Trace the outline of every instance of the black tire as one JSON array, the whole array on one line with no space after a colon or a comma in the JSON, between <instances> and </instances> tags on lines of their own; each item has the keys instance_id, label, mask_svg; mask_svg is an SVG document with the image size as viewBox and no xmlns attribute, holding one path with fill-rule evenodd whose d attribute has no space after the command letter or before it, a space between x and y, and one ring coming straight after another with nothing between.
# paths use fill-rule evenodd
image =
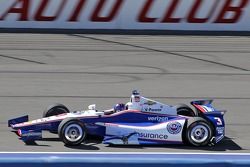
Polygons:
<instances>
[{"instance_id":1,"label":"black tire","mask_svg":"<svg viewBox=\"0 0 250 167\"><path fill-rule=\"evenodd\" d=\"M55 103L57 104L54 104L48 107L43 113L43 118L51 116L60 115L58 114L68 113L70 112L68 108L62 104Z\"/></svg>"},{"instance_id":2,"label":"black tire","mask_svg":"<svg viewBox=\"0 0 250 167\"><path fill-rule=\"evenodd\" d=\"M177 112L177 114L180 115L186 116L193 117L197 116L197 112L191 109L188 105L184 104L180 104L176 106L175 105Z\"/></svg>"},{"instance_id":3,"label":"black tire","mask_svg":"<svg viewBox=\"0 0 250 167\"><path fill-rule=\"evenodd\" d=\"M59 137L65 144L66 145L72 146L79 145L86 139L87 132L86 128L82 122L81 121L74 118L69 118L65 119L59 124L58 129L58 133Z\"/></svg>"},{"instance_id":4,"label":"black tire","mask_svg":"<svg viewBox=\"0 0 250 167\"><path fill-rule=\"evenodd\" d=\"M190 144L194 146L200 147L198 146L204 146L208 145L213 135L213 128L211 124L209 122L202 118L196 117L196 118L189 120L188 121L186 133L186 141Z\"/></svg>"}]
</instances>

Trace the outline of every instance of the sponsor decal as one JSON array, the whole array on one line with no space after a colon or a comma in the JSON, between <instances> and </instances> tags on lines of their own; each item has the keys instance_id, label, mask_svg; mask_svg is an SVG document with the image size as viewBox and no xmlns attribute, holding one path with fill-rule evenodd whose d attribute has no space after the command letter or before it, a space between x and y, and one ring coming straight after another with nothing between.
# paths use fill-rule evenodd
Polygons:
<instances>
[{"instance_id":1,"label":"sponsor decal","mask_svg":"<svg viewBox=\"0 0 250 167\"><path fill-rule=\"evenodd\" d=\"M156 103L156 102L149 100L143 104L148 105L155 105Z\"/></svg>"},{"instance_id":2,"label":"sponsor decal","mask_svg":"<svg viewBox=\"0 0 250 167\"><path fill-rule=\"evenodd\" d=\"M32 124L34 122L32 121L27 121L29 122L20 123L23 124Z\"/></svg>"},{"instance_id":3,"label":"sponsor decal","mask_svg":"<svg viewBox=\"0 0 250 167\"><path fill-rule=\"evenodd\" d=\"M207 112L211 112L215 111L213 107L206 106L202 106Z\"/></svg>"},{"instance_id":4,"label":"sponsor decal","mask_svg":"<svg viewBox=\"0 0 250 167\"><path fill-rule=\"evenodd\" d=\"M129 144L129 138L130 138L135 135L138 135L138 132L134 132L127 135L128 136L124 136L120 139L123 141L123 144Z\"/></svg>"},{"instance_id":5,"label":"sponsor decal","mask_svg":"<svg viewBox=\"0 0 250 167\"><path fill-rule=\"evenodd\" d=\"M224 137L224 135L222 135L216 138L216 143L217 143L223 139Z\"/></svg>"},{"instance_id":6,"label":"sponsor decal","mask_svg":"<svg viewBox=\"0 0 250 167\"><path fill-rule=\"evenodd\" d=\"M168 122L167 129L170 134L176 134L180 133L181 129L182 129L182 125L178 122L170 122L169 124Z\"/></svg>"},{"instance_id":7,"label":"sponsor decal","mask_svg":"<svg viewBox=\"0 0 250 167\"><path fill-rule=\"evenodd\" d=\"M61 117L67 115L69 113L61 113L63 114L55 115L55 117ZM75 111L72 113L77 114L81 114L81 112L79 111Z\"/></svg>"},{"instance_id":8,"label":"sponsor decal","mask_svg":"<svg viewBox=\"0 0 250 167\"><path fill-rule=\"evenodd\" d=\"M159 108L145 108L144 110L147 112L161 112L163 110Z\"/></svg>"},{"instance_id":9,"label":"sponsor decal","mask_svg":"<svg viewBox=\"0 0 250 167\"><path fill-rule=\"evenodd\" d=\"M219 126L223 125L222 120L218 117L214 117L215 121L216 119L216 124Z\"/></svg>"},{"instance_id":10,"label":"sponsor decal","mask_svg":"<svg viewBox=\"0 0 250 167\"><path fill-rule=\"evenodd\" d=\"M26 134L22 134L22 137L35 136L40 136L42 134L39 132L30 132Z\"/></svg>"},{"instance_id":11,"label":"sponsor decal","mask_svg":"<svg viewBox=\"0 0 250 167\"><path fill-rule=\"evenodd\" d=\"M38 123L45 122L51 120L48 118L42 118L40 119L34 120L30 123Z\"/></svg>"},{"instance_id":12,"label":"sponsor decal","mask_svg":"<svg viewBox=\"0 0 250 167\"><path fill-rule=\"evenodd\" d=\"M216 130L218 134L224 134L225 128L223 127L217 127Z\"/></svg>"},{"instance_id":13,"label":"sponsor decal","mask_svg":"<svg viewBox=\"0 0 250 167\"><path fill-rule=\"evenodd\" d=\"M148 117L148 121L153 121L164 122L168 121L168 117L164 117L157 116L153 117Z\"/></svg>"},{"instance_id":14,"label":"sponsor decal","mask_svg":"<svg viewBox=\"0 0 250 167\"><path fill-rule=\"evenodd\" d=\"M154 139L159 139L163 140L168 139L168 135L164 134L149 133L139 133L139 137L141 138Z\"/></svg>"},{"instance_id":15,"label":"sponsor decal","mask_svg":"<svg viewBox=\"0 0 250 167\"><path fill-rule=\"evenodd\" d=\"M39 132L25 132L21 134L21 137L25 137L34 136L39 136L43 133Z\"/></svg>"}]
</instances>

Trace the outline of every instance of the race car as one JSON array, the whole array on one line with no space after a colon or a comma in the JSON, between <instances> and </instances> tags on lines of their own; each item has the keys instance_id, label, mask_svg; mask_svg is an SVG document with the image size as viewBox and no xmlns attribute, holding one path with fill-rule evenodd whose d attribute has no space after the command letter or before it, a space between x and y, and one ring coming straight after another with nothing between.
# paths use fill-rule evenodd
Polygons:
<instances>
[{"instance_id":1,"label":"race car","mask_svg":"<svg viewBox=\"0 0 250 167\"><path fill-rule=\"evenodd\" d=\"M22 140L26 143L32 142L38 140L42 140L42 131L48 131L57 134L62 142L66 145L79 145L85 142L87 135L93 136L99 136L103 137L103 143L113 145L135 145L158 144L190 144L194 146L198 146L213 145L221 141L225 135L225 123L223 118L225 111L220 111L211 106L212 100L202 100L192 101L191 104L194 109L185 104L181 104L174 106L169 105L141 96L138 91L133 91L129 102L125 104L116 104L114 108L108 110L98 111L95 104L89 106L87 110L70 112L67 107L61 104L56 104L49 107L43 112L43 118L30 121L29 122L28 115L13 119L8 121L8 126L12 128L20 138Z\"/></svg>"}]
</instances>

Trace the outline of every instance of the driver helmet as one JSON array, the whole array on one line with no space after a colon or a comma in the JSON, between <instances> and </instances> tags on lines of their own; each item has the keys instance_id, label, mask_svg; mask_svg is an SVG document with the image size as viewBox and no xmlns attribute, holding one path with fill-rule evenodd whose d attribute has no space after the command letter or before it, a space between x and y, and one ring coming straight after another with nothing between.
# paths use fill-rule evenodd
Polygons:
<instances>
[{"instance_id":1,"label":"driver helmet","mask_svg":"<svg viewBox=\"0 0 250 167\"><path fill-rule=\"evenodd\" d=\"M114 106L114 111L117 112L125 110L125 104L121 103L119 103Z\"/></svg>"}]
</instances>

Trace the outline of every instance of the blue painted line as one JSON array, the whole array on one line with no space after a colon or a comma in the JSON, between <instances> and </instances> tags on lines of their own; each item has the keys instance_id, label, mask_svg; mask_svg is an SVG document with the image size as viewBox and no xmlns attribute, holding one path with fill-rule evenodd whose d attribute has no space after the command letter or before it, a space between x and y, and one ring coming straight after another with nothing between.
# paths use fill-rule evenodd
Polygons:
<instances>
[{"instance_id":1,"label":"blue painted line","mask_svg":"<svg viewBox=\"0 0 250 167\"><path fill-rule=\"evenodd\" d=\"M70 167L78 167L82 166L87 167L101 167L105 166L112 167L126 167L130 166L137 167L147 167L147 165L157 167L176 166L180 167L184 166L189 165L193 167L207 166L226 167L235 166L239 167L244 166L250 166L250 154L243 155L237 154L229 154L231 155L221 154L143 154L133 153L127 154L117 153L119 154L111 153L95 153L55 153L0 153L0 166L11 167L18 165L27 167L30 166L42 166L42 164L64 167L71 165Z\"/></svg>"}]
</instances>

